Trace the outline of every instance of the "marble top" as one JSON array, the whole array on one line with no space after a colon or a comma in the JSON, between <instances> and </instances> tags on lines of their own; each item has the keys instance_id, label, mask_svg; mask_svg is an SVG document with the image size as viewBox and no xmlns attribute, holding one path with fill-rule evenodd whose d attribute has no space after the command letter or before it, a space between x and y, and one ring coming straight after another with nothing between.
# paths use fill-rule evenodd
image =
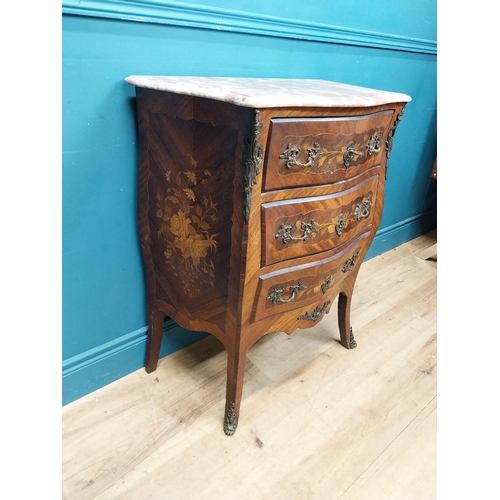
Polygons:
<instances>
[{"instance_id":1,"label":"marble top","mask_svg":"<svg viewBox=\"0 0 500 500\"><path fill-rule=\"evenodd\" d=\"M380 105L397 102L411 102L411 97L404 94L372 89L323 80L299 79L205 77L148 76L133 75L126 78L126 82L134 86L186 95L209 98L230 103L241 106L255 108L278 107L359 107Z\"/></svg>"}]
</instances>

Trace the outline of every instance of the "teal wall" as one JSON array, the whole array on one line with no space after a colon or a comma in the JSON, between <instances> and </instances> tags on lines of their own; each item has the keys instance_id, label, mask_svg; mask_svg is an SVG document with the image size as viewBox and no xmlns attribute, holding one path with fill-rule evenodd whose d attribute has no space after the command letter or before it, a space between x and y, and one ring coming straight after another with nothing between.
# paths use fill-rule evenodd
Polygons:
<instances>
[{"instance_id":1,"label":"teal wall","mask_svg":"<svg viewBox=\"0 0 500 500\"><path fill-rule=\"evenodd\" d=\"M132 0L63 0L62 39L63 121L63 405L144 366L147 327L144 277L136 224L137 148L134 108L134 89L123 81L130 74L256 77L317 78L405 93L413 98L397 131L389 167L385 206L381 225L368 259L436 227L436 185L429 176L436 153L436 0L405 2L398 0L318 0L305 4L296 0L263 1L206 0L203 5L172 1ZM167 322L161 355L165 355L204 337Z\"/></svg>"}]
</instances>

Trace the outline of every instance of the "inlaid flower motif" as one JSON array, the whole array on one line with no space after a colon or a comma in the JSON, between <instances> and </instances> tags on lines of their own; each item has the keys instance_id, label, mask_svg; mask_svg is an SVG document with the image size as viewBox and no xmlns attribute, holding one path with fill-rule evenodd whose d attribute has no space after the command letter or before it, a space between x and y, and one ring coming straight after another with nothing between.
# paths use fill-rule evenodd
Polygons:
<instances>
[{"instance_id":1,"label":"inlaid flower motif","mask_svg":"<svg viewBox=\"0 0 500 500\"><path fill-rule=\"evenodd\" d=\"M196 175L194 171L188 171L184 173L186 177L193 185L196 185L198 181Z\"/></svg>"},{"instance_id":2,"label":"inlaid flower motif","mask_svg":"<svg viewBox=\"0 0 500 500\"><path fill-rule=\"evenodd\" d=\"M347 145L343 146L342 145L340 153L338 153L335 159L336 162L340 164L343 164L344 160L344 153L345 153L347 149Z\"/></svg>"},{"instance_id":3,"label":"inlaid flower motif","mask_svg":"<svg viewBox=\"0 0 500 500\"><path fill-rule=\"evenodd\" d=\"M187 219L185 214L179 210L177 214L172 216L170 219L170 231L175 235L179 237L187 237L189 234L189 229L191 221L188 217Z\"/></svg>"},{"instance_id":4,"label":"inlaid flower motif","mask_svg":"<svg viewBox=\"0 0 500 500\"><path fill-rule=\"evenodd\" d=\"M200 261L207 256L209 249L218 247L213 237L205 238L203 234L192 231L192 234L186 238L178 238L174 241L174 245L182 252L184 258L192 260L194 267L198 268L200 265Z\"/></svg>"},{"instance_id":5,"label":"inlaid flower motif","mask_svg":"<svg viewBox=\"0 0 500 500\"><path fill-rule=\"evenodd\" d=\"M215 286L215 267L210 255L217 251L218 244L216 240L217 234L213 234L213 224L217 222L217 204L205 195L198 200L193 188L199 183L207 182L211 174L207 169L202 173L196 172L196 165L193 164L194 169L173 175L169 172L167 179L171 180L172 187L167 187L167 197L157 196L156 216L159 221L158 235L166 242L167 247L164 254L166 260L181 259L185 268L193 276L186 281L184 288L187 293L191 294L195 292L195 285L199 280L212 286Z\"/></svg>"},{"instance_id":6,"label":"inlaid flower motif","mask_svg":"<svg viewBox=\"0 0 500 500\"><path fill-rule=\"evenodd\" d=\"M186 188L183 190L186 195L187 196L189 200L195 201L195 196L193 190L189 188Z\"/></svg>"}]
</instances>

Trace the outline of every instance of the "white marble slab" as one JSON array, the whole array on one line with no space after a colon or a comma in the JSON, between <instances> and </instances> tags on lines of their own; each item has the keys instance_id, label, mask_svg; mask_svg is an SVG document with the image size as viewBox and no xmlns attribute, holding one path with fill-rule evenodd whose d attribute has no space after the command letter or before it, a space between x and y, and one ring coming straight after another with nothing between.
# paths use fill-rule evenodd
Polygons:
<instances>
[{"instance_id":1,"label":"white marble slab","mask_svg":"<svg viewBox=\"0 0 500 500\"><path fill-rule=\"evenodd\" d=\"M159 76L142 76L134 75L124 79L127 83L139 87L200 97L204 97L231 103L236 105L255 108L278 107L358 107L373 106L396 102L410 102L412 97L403 94L366 88L323 80L299 79L234 78L220 77L191 77Z\"/></svg>"}]
</instances>

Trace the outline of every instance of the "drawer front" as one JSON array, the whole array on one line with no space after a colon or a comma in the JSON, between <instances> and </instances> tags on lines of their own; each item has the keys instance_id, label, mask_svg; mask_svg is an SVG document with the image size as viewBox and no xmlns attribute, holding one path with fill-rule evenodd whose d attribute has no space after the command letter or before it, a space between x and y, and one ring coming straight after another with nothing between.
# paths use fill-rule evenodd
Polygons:
<instances>
[{"instance_id":1,"label":"drawer front","mask_svg":"<svg viewBox=\"0 0 500 500\"><path fill-rule=\"evenodd\" d=\"M369 167L382 163L385 159L385 153L387 134L390 129L393 109L368 115L348 117L312 118L275 118L271 120L264 177L264 191L289 187L297 187L330 183L357 175Z\"/></svg>"},{"instance_id":2,"label":"drawer front","mask_svg":"<svg viewBox=\"0 0 500 500\"><path fill-rule=\"evenodd\" d=\"M372 208L376 205L379 180L379 175L374 175L346 191L321 196L272 202L262 204L263 235L262 240L262 267L278 262L293 258L310 255L336 247L349 241L371 224L373 219Z\"/></svg>"},{"instance_id":3,"label":"drawer front","mask_svg":"<svg viewBox=\"0 0 500 500\"><path fill-rule=\"evenodd\" d=\"M354 242L341 252L330 257L307 264L291 267L286 269L265 274L259 277L259 282L252 317L253 323L267 317L293 310L306 309L311 304L323 301L332 300L331 293L335 286L352 272L358 269L361 262L359 255L364 253L371 241L371 232L364 233Z\"/></svg>"}]
</instances>

